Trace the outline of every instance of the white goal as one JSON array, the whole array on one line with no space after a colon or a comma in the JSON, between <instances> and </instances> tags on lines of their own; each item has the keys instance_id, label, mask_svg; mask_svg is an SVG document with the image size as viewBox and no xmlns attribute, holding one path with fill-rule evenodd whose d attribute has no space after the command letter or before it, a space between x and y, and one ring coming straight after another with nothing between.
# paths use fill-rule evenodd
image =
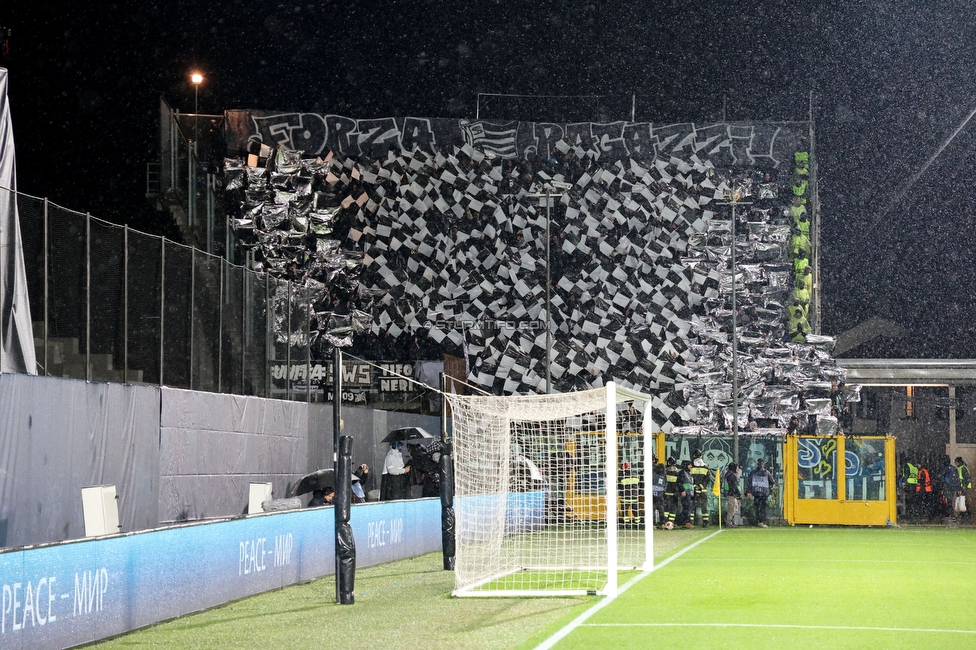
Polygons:
<instances>
[{"instance_id":1,"label":"white goal","mask_svg":"<svg viewBox=\"0 0 976 650\"><path fill-rule=\"evenodd\" d=\"M450 395L454 449L456 528L455 596L550 596L592 594L616 596L618 570L649 570L653 563L653 510L651 498L652 444L651 397L610 383L605 388L555 395L488 397Z\"/></svg>"}]
</instances>

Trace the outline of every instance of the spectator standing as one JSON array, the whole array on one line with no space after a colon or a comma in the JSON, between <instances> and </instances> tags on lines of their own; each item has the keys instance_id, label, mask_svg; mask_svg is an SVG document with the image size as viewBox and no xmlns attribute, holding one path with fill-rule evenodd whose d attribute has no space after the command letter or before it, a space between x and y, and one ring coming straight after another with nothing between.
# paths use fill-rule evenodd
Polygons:
<instances>
[{"instance_id":1,"label":"spectator standing","mask_svg":"<svg viewBox=\"0 0 976 650\"><path fill-rule=\"evenodd\" d=\"M768 528L766 523L768 498L770 496L773 479L772 475L765 467L764 459L760 458L757 461L757 466L751 473L747 480L746 485L747 489L746 496L752 496L754 503L756 525L761 528Z\"/></svg>"},{"instance_id":2,"label":"spectator standing","mask_svg":"<svg viewBox=\"0 0 976 650\"><path fill-rule=\"evenodd\" d=\"M653 524L655 517L659 525L663 525L667 518L664 506L664 496L667 483L667 477L664 464L660 463L657 456L653 454L652 477L652 498L654 510L651 521Z\"/></svg>"},{"instance_id":3,"label":"spectator standing","mask_svg":"<svg viewBox=\"0 0 976 650\"><path fill-rule=\"evenodd\" d=\"M952 520L956 520L956 514L953 508L953 501L960 489L959 475L949 456L944 456L943 479L943 491L939 501L941 515Z\"/></svg>"},{"instance_id":4,"label":"spectator standing","mask_svg":"<svg viewBox=\"0 0 976 650\"><path fill-rule=\"evenodd\" d=\"M731 528L738 527L735 523L735 517L739 514L740 508L741 489L739 483L742 474L741 470L736 463L731 463L726 470L723 481L726 485L726 498L727 502L726 521L726 526Z\"/></svg>"},{"instance_id":5,"label":"spectator standing","mask_svg":"<svg viewBox=\"0 0 976 650\"><path fill-rule=\"evenodd\" d=\"M694 527L691 521L691 517L694 509L694 491L695 489L694 480L691 473L692 467L692 463L689 459L683 462L677 478L677 486L681 499L681 511L678 517L677 524L684 528L690 529Z\"/></svg>"},{"instance_id":6,"label":"spectator standing","mask_svg":"<svg viewBox=\"0 0 976 650\"><path fill-rule=\"evenodd\" d=\"M381 500L385 501L390 500L405 499L408 495L409 467L405 466L402 451L405 444L401 441L391 443L391 448L386 457L382 474L381 491Z\"/></svg>"}]
</instances>

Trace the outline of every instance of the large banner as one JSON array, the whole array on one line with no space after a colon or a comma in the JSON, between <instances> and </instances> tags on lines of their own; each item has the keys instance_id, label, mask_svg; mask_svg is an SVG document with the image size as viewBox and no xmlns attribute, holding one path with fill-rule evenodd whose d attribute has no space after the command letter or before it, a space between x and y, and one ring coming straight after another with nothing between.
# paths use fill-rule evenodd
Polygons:
<instances>
[{"instance_id":1,"label":"large banner","mask_svg":"<svg viewBox=\"0 0 976 650\"><path fill-rule=\"evenodd\" d=\"M183 526L148 532L0 553L0 649L35 650L75 646L277 588L334 573L334 509L332 507L254 516L230 521ZM354 506L351 521L357 544L357 566L364 567L440 550L440 500L427 499Z\"/></svg>"},{"instance_id":2,"label":"large banner","mask_svg":"<svg viewBox=\"0 0 976 650\"><path fill-rule=\"evenodd\" d=\"M806 131L806 123L722 123L702 125L687 123L665 125L619 121L606 123L588 122L565 124L515 121L503 122L484 120L409 117L362 119L314 113L280 113L257 110L232 110L226 112L225 135L229 153L244 152L254 142L303 151L309 158L332 151L350 155L365 154L375 158L400 149L431 152L453 146L469 146L499 158L550 157L569 147L580 146L602 157L617 159L627 156L639 156L645 159L668 158L676 152L703 152L714 165L727 167L789 162L797 146L797 138Z\"/></svg>"},{"instance_id":3,"label":"large banner","mask_svg":"<svg viewBox=\"0 0 976 650\"><path fill-rule=\"evenodd\" d=\"M26 277L16 198L16 178L14 142L7 93L7 71L0 67L0 372L36 374L36 361Z\"/></svg>"}]
</instances>

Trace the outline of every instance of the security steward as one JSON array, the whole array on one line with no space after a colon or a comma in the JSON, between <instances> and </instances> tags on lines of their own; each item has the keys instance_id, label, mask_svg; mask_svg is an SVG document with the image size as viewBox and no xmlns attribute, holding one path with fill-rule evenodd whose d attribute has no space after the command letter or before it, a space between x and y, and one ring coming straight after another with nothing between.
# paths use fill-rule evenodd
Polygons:
<instances>
[{"instance_id":1,"label":"security steward","mask_svg":"<svg viewBox=\"0 0 976 650\"><path fill-rule=\"evenodd\" d=\"M679 469L677 466L676 459L672 457L668 457L666 462L665 471L666 482L664 494L664 520L662 524L662 528L669 529L673 529L675 525L678 511L680 507L678 480Z\"/></svg>"},{"instance_id":2,"label":"security steward","mask_svg":"<svg viewBox=\"0 0 976 650\"><path fill-rule=\"evenodd\" d=\"M641 480L628 461L621 464L619 484L619 505L621 514L620 521L626 525L639 526L642 522L642 514L640 504Z\"/></svg>"},{"instance_id":3,"label":"security steward","mask_svg":"<svg viewBox=\"0 0 976 650\"><path fill-rule=\"evenodd\" d=\"M905 509L907 517L913 519L918 516L918 508L916 494L918 487L919 467L910 461L905 461L904 478Z\"/></svg>"},{"instance_id":4,"label":"security steward","mask_svg":"<svg viewBox=\"0 0 976 650\"><path fill-rule=\"evenodd\" d=\"M709 470L702 457L702 451L696 448L693 453L693 459L691 469L691 474L694 485L694 503L691 511L694 513L695 525L703 528L707 528L710 521L708 507L708 497L709 493L708 486L710 476Z\"/></svg>"},{"instance_id":5,"label":"security steward","mask_svg":"<svg viewBox=\"0 0 976 650\"><path fill-rule=\"evenodd\" d=\"M917 502L919 513L923 515L926 520L931 519L935 506L933 489L930 474L927 468L923 466L919 466L918 475L918 482L915 487Z\"/></svg>"}]
</instances>

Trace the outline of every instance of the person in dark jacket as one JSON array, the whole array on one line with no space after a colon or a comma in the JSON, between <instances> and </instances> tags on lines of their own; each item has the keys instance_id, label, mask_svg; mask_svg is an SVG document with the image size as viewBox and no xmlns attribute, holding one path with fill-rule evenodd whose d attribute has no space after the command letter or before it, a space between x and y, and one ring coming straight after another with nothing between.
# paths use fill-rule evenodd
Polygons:
<instances>
[{"instance_id":1,"label":"person in dark jacket","mask_svg":"<svg viewBox=\"0 0 976 650\"><path fill-rule=\"evenodd\" d=\"M731 528L738 527L735 523L735 517L739 514L741 491L739 484L742 472L736 463L731 463L726 470L722 482L726 487L725 491L727 503L726 518L726 526Z\"/></svg>"},{"instance_id":2,"label":"person in dark jacket","mask_svg":"<svg viewBox=\"0 0 976 650\"><path fill-rule=\"evenodd\" d=\"M373 474L368 464L363 463L353 472L359 479L360 484L364 493L368 497L369 493L375 489L375 483Z\"/></svg>"},{"instance_id":3,"label":"person in dark jacket","mask_svg":"<svg viewBox=\"0 0 976 650\"><path fill-rule=\"evenodd\" d=\"M682 463L681 469L677 478L677 488L679 492L681 500L681 511L677 521L677 525L689 529L695 527L691 521L694 505L694 480L691 473L692 463L689 459Z\"/></svg>"},{"instance_id":4,"label":"person in dark jacket","mask_svg":"<svg viewBox=\"0 0 976 650\"><path fill-rule=\"evenodd\" d=\"M664 504L664 496L667 483L667 478L664 464L659 462L658 456L653 456L652 475L652 497L654 509L654 517L660 526L667 520Z\"/></svg>"},{"instance_id":5,"label":"person in dark jacket","mask_svg":"<svg viewBox=\"0 0 976 650\"><path fill-rule=\"evenodd\" d=\"M767 504L773 482L773 476L765 467L764 459L760 458L757 461L757 466L751 473L746 482L746 496L752 496L754 503L756 525L761 528L767 528L766 520L767 518Z\"/></svg>"}]
</instances>

